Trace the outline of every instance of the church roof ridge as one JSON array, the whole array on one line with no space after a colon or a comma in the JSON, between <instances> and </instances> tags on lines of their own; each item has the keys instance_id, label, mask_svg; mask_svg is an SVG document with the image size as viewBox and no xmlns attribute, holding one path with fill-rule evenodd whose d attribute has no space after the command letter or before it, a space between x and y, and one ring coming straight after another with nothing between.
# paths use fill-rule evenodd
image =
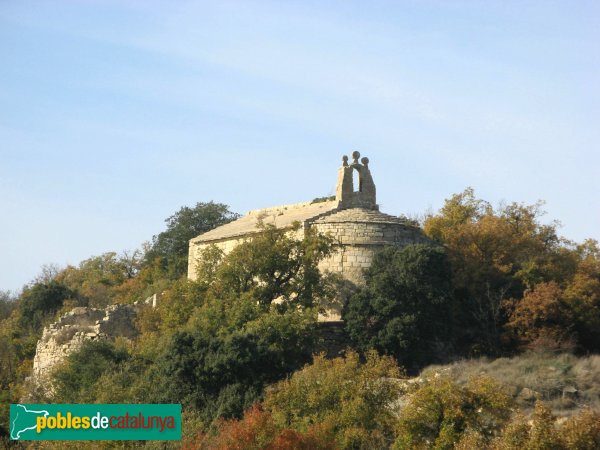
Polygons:
<instances>
[{"instance_id":1,"label":"church roof ridge","mask_svg":"<svg viewBox=\"0 0 600 450\"><path fill-rule=\"evenodd\" d=\"M215 241L237 237L257 232L257 227L259 222L276 226L278 228L284 228L292 226L293 222L298 222L302 223L320 216L327 212L334 211L338 208L338 202L334 200L323 202L307 202L296 204L284 205L276 207L253 210L242 217L236 220L216 228L194 238L189 242L204 242Z\"/></svg>"}]
</instances>

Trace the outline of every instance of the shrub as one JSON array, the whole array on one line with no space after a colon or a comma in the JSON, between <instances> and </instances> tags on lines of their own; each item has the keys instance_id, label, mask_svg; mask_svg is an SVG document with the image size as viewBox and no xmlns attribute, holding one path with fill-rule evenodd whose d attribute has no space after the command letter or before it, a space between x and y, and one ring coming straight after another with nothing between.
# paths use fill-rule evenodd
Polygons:
<instances>
[{"instance_id":1,"label":"shrub","mask_svg":"<svg viewBox=\"0 0 600 450\"><path fill-rule=\"evenodd\" d=\"M511 411L511 401L500 384L489 377L480 377L472 379L464 386L460 386L448 378L441 376L428 381L409 396L406 404L401 411L398 426L398 434L393 449L419 448L452 449L455 444L462 441L462 445L475 441L488 442L503 426L508 421Z\"/></svg>"},{"instance_id":2,"label":"shrub","mask_svg":"<svg viewBox=\"0 0 600 450\"><path fill-rule=\"evenodd\" d=\"M114 368L129 357L128 352L122 348L118 348L111 342L103 340L85 341L80 349L68 356L66 362L54 371L53 376L55 391L55 400L67 403L88 402L93 402L95 398L94 384L102 374Z\"/></svg>"},{"instance_id":3,"label":"shrub","mask_svg":"<svg viewBox=\"0 0 600 450\"><path fill-rule=\"evenodd\" d=\"M600 448L600 413L589 409L585 409L575 416L567 420L560 428L560 432L561 438L566 448L570 449L585 450L596 450Z\"/></svg>"},{"instance_id":4,"label":"shrub","mask_svg":"<svg viewBox=\"0 0 600 450\"><path fill-rule=\"evenodd\" d=\"M393 406L401 390L398 378L400 374L395 361L390 357L382 357L373 352L367 353L365 362L361 363L357 353L349 351L344 358L327 359L322 355L315 357L314 362L295 373L290 378L270 387L265 399L265 410L272 414L276 425L283 429L288 427L301 432L306 432L319 425L331 431L336 440L338 448L381 448L389 445L393 439L393 431L395 419Z\"/></svg>"},{"instance_id":5,"label":"shrub","mask_svg":"<svg viewBox=\"0 0 600 450\"><path fill-rule=\"evenodd\" d=\"M181 402L199 409L204 420L208 423L218 417L240 417L243 411L259 398L266 384L278 381L310 360L314 341L315 314L310 311L290 310L280 313L271 308L266 309L251 297L245 297L226 308L221 301L212 301L197 312L197 320L193 319L188 330L176 332L156 362L162 377L169 382L163 387L165 400Z\"/></svg>"},{"instance_id":6,"label":"shrub","mask_svg":"<svg viewBox=\"0 0 600 450\"><path fill-rule=\"evenodd\" d=\"M239 449L250 450L336 450L335 443L331 437L319 432L319 426L302 433L291 429L282 429L276 426L270 413L263 410L260 405L256 404L244 412L243 420L222 420L216 425L216 434L209 434L203 433L198 436L195 442L184 443L184 449L229 450L235 450Z\"/></svg>"}]
</instances>

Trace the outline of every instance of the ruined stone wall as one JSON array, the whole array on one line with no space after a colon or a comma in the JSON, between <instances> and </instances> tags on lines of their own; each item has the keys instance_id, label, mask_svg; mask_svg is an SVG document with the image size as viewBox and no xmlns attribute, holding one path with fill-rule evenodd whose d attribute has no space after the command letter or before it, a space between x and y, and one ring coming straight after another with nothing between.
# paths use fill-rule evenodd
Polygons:
<instances>
[{"instance_id":1,"label":"ruined stone wall","mask_svg":"<svg viewBox=\"0 0 600 450\"><path fill-rule=\"evenodd\" d=\"M76 308L64 315L56 322L45 328L41 339L37 342L36 352L33 363L33 376L39 383L47 378L51 371L70 354L79 349L86 340L107 339L114 339L118 337L132 338L139 334L135 323L139 305L112 305L105 309L99 309L83 307Z\"/></svg>"}]
</instances>

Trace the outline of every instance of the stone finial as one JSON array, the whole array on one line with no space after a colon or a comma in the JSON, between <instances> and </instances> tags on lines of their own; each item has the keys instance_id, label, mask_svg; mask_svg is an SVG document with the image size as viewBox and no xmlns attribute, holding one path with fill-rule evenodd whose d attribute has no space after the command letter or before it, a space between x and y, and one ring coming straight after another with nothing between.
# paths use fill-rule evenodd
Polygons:
<instances>
[{"instance_id":1,"label":"stone finial","mask_svg":"<svg viewBox=\"0 0 600 450\"><path fill-rule=\"evenodd\" d=\"M359 164L360 153L357 150L352 153L353 162L349 165L347 156L342 156L342 165L339 170L338 181L336 191L336 199L340 208L355 208L378 209L376 202L376 189L368 165L370 160L364 156ZM354 187L353 172L355 169L358 173L358 185Z\"/></svg>"}]
</instances>

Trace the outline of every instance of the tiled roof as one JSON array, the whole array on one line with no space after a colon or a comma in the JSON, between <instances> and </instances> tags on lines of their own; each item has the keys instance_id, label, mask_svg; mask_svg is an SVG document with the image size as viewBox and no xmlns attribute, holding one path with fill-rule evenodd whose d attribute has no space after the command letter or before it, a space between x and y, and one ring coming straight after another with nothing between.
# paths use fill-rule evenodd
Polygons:
<instances>
[{"instance_id":1,"label":"tiled roof","mask_svg":"<svg viewBox=\"0 0 600 450\"><path fill-rule=\"evenodd\" d=\"M202 242L220 240L245 235L256 231L259 220L262 220L264 224L272 224L279 228L285 228L290 226L297 221L301 223L307 220L317 218L323 214L328 213L335 210L338 205L337 201L316 202L309 202L268 208L250 211L249 213L239 219L216 228L192 239L191 242Z\"/></svg>"}]
</instances>

